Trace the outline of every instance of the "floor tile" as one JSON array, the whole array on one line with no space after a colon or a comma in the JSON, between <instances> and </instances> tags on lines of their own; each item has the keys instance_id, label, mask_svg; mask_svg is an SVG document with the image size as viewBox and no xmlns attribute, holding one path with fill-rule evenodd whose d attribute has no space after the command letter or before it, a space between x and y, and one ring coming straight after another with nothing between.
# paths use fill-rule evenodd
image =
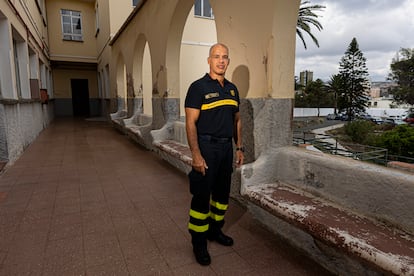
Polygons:
<instances>
[{"instance_id":1,"label":"floor tile","mask_svg":"<svg viewBox=\"0 0 414 276\"><path fill-rule=\"evenodd\" d=\"M193 256L190 235L187 230L188 216L191 197L189 193L187 176L173 168L154 153L136 145L105 122L90 122L83 120L57 118L26 150L14 165L6 167L0 174L0 275L186 275L329 275L311 261L304 261L303 257L278 239L259 224L248 211L235 201L230 201L224 232L233 237L236 243L230 247L224 247L214 242L207 243L212 259L212 265L206 267L200 266Z\"/></svg>"}]
</instances>

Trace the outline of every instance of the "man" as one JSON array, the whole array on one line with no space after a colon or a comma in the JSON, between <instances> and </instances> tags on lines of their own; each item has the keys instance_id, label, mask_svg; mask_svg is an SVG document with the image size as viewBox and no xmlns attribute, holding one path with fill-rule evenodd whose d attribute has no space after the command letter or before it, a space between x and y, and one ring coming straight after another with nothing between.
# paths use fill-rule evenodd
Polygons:
<instances>
[{"instance_id":1,"label":"man","mask_svg":"<svg viewBox=\"0 0 414 276\"><path fill-rule=\"evenodd\" d=\"M207 240L215 241L225 246L233 246L233 239L221 232L224 222L224 215L228 206L231 181L231 176L233 169L233 153L232 138L236 145L236 167L242 166L244 158L241 135L241 123L239 111L240 101L238 91L235 85L225 79L225 73L229 64L229 49L223 44L219 43L212 46L209 53L208 62L210 70L204 77L192 83L188 90L185 102L186 124L187 138L192 154L192 170L189 174L190 190L193 196L191 203L189 228L192 238L193 251L198 263L202 265L208 265L212 262L207 249Z\"/></svg>"}]
</instances>

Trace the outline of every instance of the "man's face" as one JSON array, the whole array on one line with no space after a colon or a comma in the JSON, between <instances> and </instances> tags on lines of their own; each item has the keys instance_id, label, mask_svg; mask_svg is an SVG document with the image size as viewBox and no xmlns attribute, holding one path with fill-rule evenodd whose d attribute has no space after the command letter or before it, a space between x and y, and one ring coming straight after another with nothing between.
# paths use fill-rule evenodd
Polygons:
<instances>
[{"instance_id":1,"label":"man's face","mask_svg":"<svg viewBox=\"0 0 414 276\"><path fill-rule=\"evenodd\" d=\"M208 63L210 67L210 73L212 73L216 75L224 75L227 69L229 62L228 52L226 48L220 45L216 45L212 50L210 55L208 59Z\"/></svg>"}]
</instances>

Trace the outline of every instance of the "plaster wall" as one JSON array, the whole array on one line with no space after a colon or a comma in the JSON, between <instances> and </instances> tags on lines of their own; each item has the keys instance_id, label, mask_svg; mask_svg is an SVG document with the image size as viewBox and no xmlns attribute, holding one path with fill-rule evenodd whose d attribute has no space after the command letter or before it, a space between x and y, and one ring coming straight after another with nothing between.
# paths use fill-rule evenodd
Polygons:
<instances>
[{"instance_id":1,"label":"plaster wall","mask_svg":"<svg viewBox=\"0 0 414 276\"><path fill-rule=\"evenodd\" d=\"M102 2L107 2L109 7L109 20L107 21L109 24L109 32L111 36L115 35L115 34L120 28L124 23L127 18L131 13L133 11L134 7L132 4L132 0L124 0L120 1L99 1Z\"/></svg>"},{"instance_id":2,"label":"plaster wall","mask_svg":"<svg viewBox=\"0 0 414 276\"><path fill-rule=\"evenodd\" d=\"M99 93L98 95L97 75L96 71L82 70L53 70L54 88L54 92L55 98L66 98L71 99L72 97L71 83L71 79L88 79L89 95L90 98L98 98Z\"/></svg>"},{"instance_id":3,"label":"plaster wall","mask_svg":"<svg viewBox=\"0 0 414 276\"><path fill-rule=\"evenodd\" d=\"M293 82L289 80L294 74L295 46L295 32L299 3L301 1L277 1L267 0L263 1L253 9L250 1L239 1L235 0L223 1L212 0L211 4L214 10L218 40L228 45L230 49L231 62L227 75L235 77L234 74L241 67L246 69L240 72L248 71L249 79L235 78L240 81L248 82L248 86L246 83L234 82L239 86L248 87L246 98L294 98Z\"/></svg>"},{"instance_id":4,"label":"plaster wall","mask_svg":"<svg viewBox=\"0 0 414 276\"><path fill-rule=\"evenodd\" d=\"M98 62L101 63L103 58L107 58L107 52L110 52L110 50L106 48L111 38L111 32L110 24L111 20L110 15L110 1L97 0L95 4L95 8L98 14L98 29L96 35L97 48L98 58ZM102 63L107 65L108 60ZM118 0L118 5L121 6L119 2Z\"/></svg>"},{"instance_id":5,"label":"plaster wall","mask_svg":"<svg viewBox=\"0 0 414 276\"><path fill-rule=\"evenodd\" d=\"M76 62L97 62L97 46L95 36L96 31L95 16L95 11L94 4L86 1L47 1L47 13L49 24L49 32L52 34L49 39L50 53L50 59L54 60ZM61 17L61 9L73 10L81 12L82 28L82 41L69 41L63 40Z\"/></svg>"}]
</instances>

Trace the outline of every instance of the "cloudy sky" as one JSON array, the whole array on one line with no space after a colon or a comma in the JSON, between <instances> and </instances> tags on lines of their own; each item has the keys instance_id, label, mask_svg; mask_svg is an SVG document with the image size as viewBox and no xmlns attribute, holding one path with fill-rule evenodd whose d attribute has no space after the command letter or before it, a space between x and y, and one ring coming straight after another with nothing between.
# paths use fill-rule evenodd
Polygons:
<instances>
[{"instance_id":1,"label":"cloudy sky","mask_svg":"<svg viewBox=\"0 0 414 276\"><path fill-rule=\"evenodd\" d=\"M339 63L353 38L356 38L360 49L367 60L366 63L371 81L385 81L388 74L391 62L400 48L414 48L414 0L311 0L311 4L320 4L326 7L323 11L316 13L320 16L318 20L322 24L324 29L320 32L314 27L311 32L318 38L320 49L315 45L309 36L304 35L308 47L305 51L301 40L297 38L295 75L299 77L299 72L306 70L314 71L314 79L319 78L326 82L331 76L339 72Z\"/></svg>"}]
</instances>

